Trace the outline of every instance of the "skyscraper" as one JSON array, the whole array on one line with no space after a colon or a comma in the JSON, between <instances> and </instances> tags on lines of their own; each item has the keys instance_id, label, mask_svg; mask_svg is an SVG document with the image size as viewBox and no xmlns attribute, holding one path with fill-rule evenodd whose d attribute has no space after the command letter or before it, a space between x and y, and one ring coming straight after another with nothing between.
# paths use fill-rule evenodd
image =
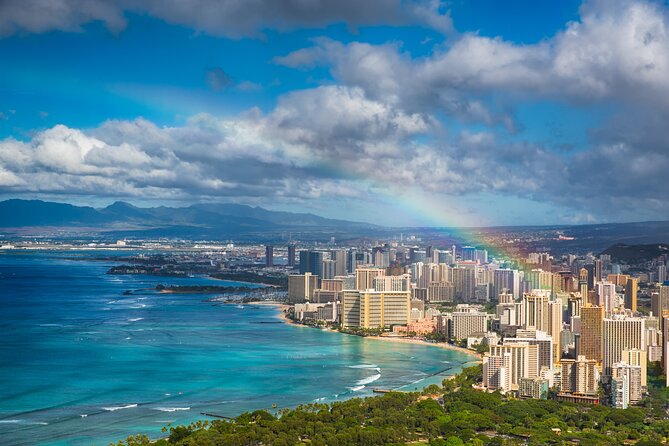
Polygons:
<instances>
[{"instance_id":1,"label":"skyscraper","mask_svg":"<svg viewBox=\"0 0 669 446\"><path fill-rule=\"evenodd\" d=\"M604 308L600 306L594 306L590 304L585 304L581 306L581 321L579 342L577 346L577 354L589 359L596 360L599 364L602 360L602 323L604 315Z\"/></svg>"},{"instance_id":2,"label":"skyscraper","mask_svg":"<svg viewBox=\"0 0 669 446\"><path fill-rule=\"evenodd\" d=\"M291 303L300 303L312 301L314 290L318 288L318 277L308 272L307 273L298 275L292 274L288 276L288 301Z\"/></svg>"},{"instance_id":3,"label":"skyscraper","mask_svg":"<svg viewBox=\"0 0 669 446\"><path fill-rule=\"evenodd\" d=\"M365 268L356 268L356 285L355 289L361 291L369 290L374 288L374 278L387 275L384 268L369 267Z\"/></svg>"},{"instance_id":4,"label":"skyscraper","mask_svg":"<svg viewBox=\"0 0 669 446\"><path fill-rule=\"evenodd\" d=\"M623 357L623 351L628 350L645 350L645 323L644 319L635 317L628 317L621 315L614 315L609 318L604 318L602 326L602 368L603 376L610 377L612 373L612 368L613 364L621 361Z\"/></svg>"},{"instance_id":5,"label":"skyscraper","mask_svg":"<svg viewBox=\"0 0 669 446\"><path fill-rule=\"evenodd\" d=\"M347 271L347 251L343 249L331 250L331 258L335 263L335 276L342 276L346 275Z\"/></svg>"},{"instance_id":6,"label":"skyscraper","mask_svg":"<svg viewBox=\"0 0 669 446\"><path fill-rule=\"evenodd\" d=\"M273 267L274 263L273 262L273 257L274 255L273 250L273 246L269 245L266 246L265 255L265 266L268 267Z\"/></svg>"},{"instance_id":7,"label":"skyscraper","mask_svg":"<svg viewBox=\"0 0 669 446\"><path fill-rule=\"evenodd\" d=\"M406 325L410 320L410 303L411 291L405 291L343 290L342 295L342 326L347 327L374 328L387 327L394 325Z\"/></svg>"},{"instance_id":8,"label":"skyscraper","mask_svg":"<svg viewBox=\"0 0 669 446\"><path fill-rule=\"evenodd\" d=\"M296 258L295 260L296 254L296 249L295 245L291 244L289 244L287 248L287 265L290 267L294 267L296 263Z\"/></svg>"},{"instance_id":9,"label":"skyscraper","mask_svg":"<svg viewBox=\"0 0 669 446\"><path fill-rule=\"evenodd\" d=\"M319 251L300 251L299 255L300 257L300 273L303 274L309 272L316 275L320 278L323 276L322 271L323 253Z\"/></svg>"},{"instance_id":10,"label":"skyscraper","mask_svg":"<svg viewBox=\"0 0 669 446\"><path fill-rule=\"evenodd\" d=\"M633 311L637 311L637 301L638 279L636 278L629 278L625 286L625 308L629 309Z\"/></svg>"},{"instance_id":11,"label":"skyscraper","mask_svg":"<svg viewBox=\"0 0 669 446\"><path fill-rule=\"evenodd\" d=\"M493 289L492 293L495 298L504 290L508 290L508 292L512 294L514 299L518 299L520 295L519 292L520 285L519 284L519 276L518 271L509 269L498 269L493 271Z\"/></svg>"}]
</instances>

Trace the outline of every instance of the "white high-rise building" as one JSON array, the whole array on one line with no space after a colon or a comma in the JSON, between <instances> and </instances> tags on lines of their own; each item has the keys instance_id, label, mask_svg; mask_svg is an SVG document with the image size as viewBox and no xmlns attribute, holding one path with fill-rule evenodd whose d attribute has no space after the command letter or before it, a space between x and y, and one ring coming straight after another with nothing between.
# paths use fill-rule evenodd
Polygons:
<instances>
[{"instance_id":1,"label":"white high-rise building","mask_svg":"<svg viewBox=\"0 0 669 446\"><path fill-rule=\"evenodd\" d=\"M637 317L629 317L622 315L614 315L609 318L604 318L602 322L602 369L603 375L607 380L611 377L613 364L622 361L624 350L646 350L645 345L645 320Z\"/></svg>"}]
</instances>

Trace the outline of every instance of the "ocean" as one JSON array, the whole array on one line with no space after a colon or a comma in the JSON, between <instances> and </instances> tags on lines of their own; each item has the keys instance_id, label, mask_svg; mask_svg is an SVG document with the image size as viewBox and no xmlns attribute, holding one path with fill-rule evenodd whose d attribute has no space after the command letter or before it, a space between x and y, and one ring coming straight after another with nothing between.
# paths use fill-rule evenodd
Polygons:
<instances>
[{"instance_id":1,"label":"ocean","mask_svg":"<svg viewBox=\"0 0 669 446\"><path fill-rule=\"evenodd\" d=\"M91 259L114 254L107 252L0 252L0 437L3 445L106 445L138 432L160 438L162 427L207 419L201 412L233 417L248 410L293 407L301 403L326 402L372 395L373 388L408 389L420 388L458 372L472 357L462 353L431 346L383 342L280 322L276 307L225 304L207 301L212 295L184 294L161 294L151 290L158 284L202 284L223 285L227 282L205 278L180 278L105 274L114 261Z\"/></svg>"}]
</instances>

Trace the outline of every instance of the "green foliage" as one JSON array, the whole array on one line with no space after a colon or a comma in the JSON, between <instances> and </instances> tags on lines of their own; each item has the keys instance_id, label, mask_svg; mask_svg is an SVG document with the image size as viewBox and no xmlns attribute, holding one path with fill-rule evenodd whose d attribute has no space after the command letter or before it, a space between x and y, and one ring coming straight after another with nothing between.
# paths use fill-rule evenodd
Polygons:
<instances>
[{"instance_id":1,"label":"green foliage","mask_svg":"<svg viewBox=\"0 0 669 446\"><path fill-rule=\"evenodd\" d=\"M300 445L323 446L364 446L417 444L435 446L484 446L577 444L588 445L633 444L644 446L666 444L669 437L669 422L666 418L667 394L663 387L649 385L651 394L643 406L620 410L603 406L580 405L549 400L516 400L497 393L487 393L475 390L471 386L481 381L481 365L463 369L461 373L452 379L444 381L444 387L431 386L418 393L391 392L382 396L323 404L307 404L291 409L282 409L274 413L262 410L242 414L233 420L217 420L170 428L168 437L153 443L145 436L130 437L114 446L206 446L229 445L234 446L259 445L287 446ZM655 366L651 366L649 375L662 373Z\"/></svg>"}]
</instances>

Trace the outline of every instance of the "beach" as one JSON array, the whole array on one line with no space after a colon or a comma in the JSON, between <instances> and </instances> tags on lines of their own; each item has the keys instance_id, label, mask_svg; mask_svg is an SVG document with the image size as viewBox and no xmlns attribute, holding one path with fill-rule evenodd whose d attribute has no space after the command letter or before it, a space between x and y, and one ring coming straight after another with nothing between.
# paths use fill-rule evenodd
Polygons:
<instances>
[{"instance_id":1,"label":"beach","mask_svg":"<svg viewBox=\"0 0 669 446\"><path fill-rule=\"evenodd\" d=\"M472 356L444 349L426 348L428 344L374 342L358 336L345 336L333 330L312 330L287 323L285 303L255 299L255 303L224 304L205 294L157 294L154 288L165 281L164 277L140 275L108 275L109 262L82 259L82 253L72 253L76 264L60 252L56 257L45 251L26 254L0 256L0 300L3 306L0 323L10 335L0 340L0 408L4 445L82 446L108 443L138 432L160 438L162 426L185 424L204 418L202 412L233 417L243 412L276 407L291 407L310 402L330 402L373 395L376 388L389 389L424 387L424 383L438 383L467 366ZM168 283L178 286L240 286L238 282L223 282L200 277L174 278Z\"/></svg>"},{"instance_id":2,"label":"beach","mask_svg":"<svg viewBox=\"0 0 669 446\"><path fill-rule=\"evenodd\" d=\"M448 343L443 343L431 342L420 339L394 336L366 336L370 339L407 344L425 345L442 348L449 350L458 351L476 358L477 361L481 361L482 355L481 355L474 351L469 349L456 346Z\"/></svg>"},{"instance_id":3,"label":"beach","mask_svg":"<svg viewBox=\"0 0 669 446\"><path fill-rule=\"evenodd\" d=\"M431 342L421 339L396 336L364 336L365 339L369 339L390 342L430 346L437 347L449 350L456 351L472 356L479 363L482 359L482 355L472 350L443 342ZM282 302L272 301L255 301L248 304L271 306L276 307L279 311L276 317L289 324L301 326L307 326L291 320L287 317L286 312L291 306ZM335 332L338 330L330 330Z\"/></svg>"}]
</instances>

